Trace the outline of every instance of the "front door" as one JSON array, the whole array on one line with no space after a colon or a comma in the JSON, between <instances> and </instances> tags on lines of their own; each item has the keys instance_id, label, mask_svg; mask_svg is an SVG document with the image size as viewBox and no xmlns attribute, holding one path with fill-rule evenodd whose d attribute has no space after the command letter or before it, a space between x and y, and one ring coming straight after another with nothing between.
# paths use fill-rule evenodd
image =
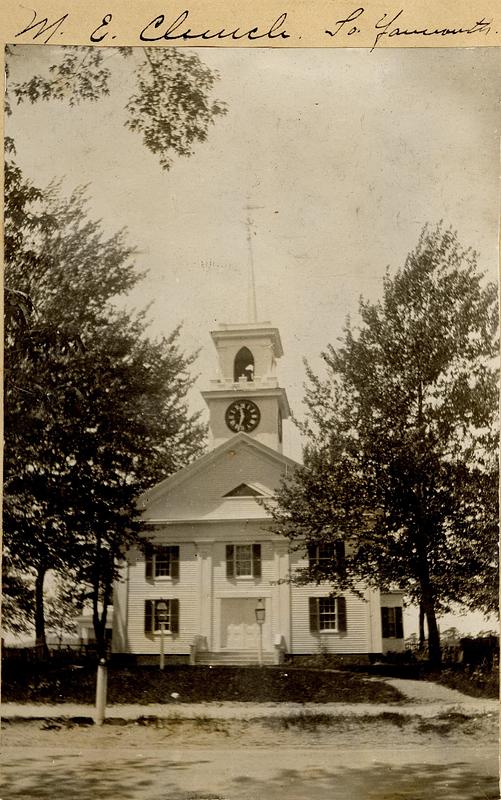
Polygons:
<instances>
[{"instance_id":1,"label":"front door","mask_svg":"<svg viewBox=\"0 0 501 800\"><path fill-rule=\"evenodd\" d=\"M256 598L232 598L222 600L221 613L222 635L222 647L229 650L242 650L257 651L259 643L259 628L255 618ZM266 621L263 627L263 649L267 649L269 645L269 625Z\"/></svg>"}]
</instances>

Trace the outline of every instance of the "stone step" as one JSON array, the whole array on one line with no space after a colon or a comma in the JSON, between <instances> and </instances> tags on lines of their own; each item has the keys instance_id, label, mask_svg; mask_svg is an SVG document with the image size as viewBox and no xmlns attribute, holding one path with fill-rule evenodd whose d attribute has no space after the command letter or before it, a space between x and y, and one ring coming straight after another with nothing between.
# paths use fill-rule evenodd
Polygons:
<instances>
[{"instance_id":1,"label":"stone step","mask_svg":"<svg viewBox=\"0 0 501 800\"><path fill-rule=\"evenodd\" d=\"M196 657L196 664L201 665L258 665L258 655L252 652L238 651L229 651L213 652L199 651ZM276 663L275 652L265 652L263 655L263 664L271 665Z\"/></svg>"}]
</instances>

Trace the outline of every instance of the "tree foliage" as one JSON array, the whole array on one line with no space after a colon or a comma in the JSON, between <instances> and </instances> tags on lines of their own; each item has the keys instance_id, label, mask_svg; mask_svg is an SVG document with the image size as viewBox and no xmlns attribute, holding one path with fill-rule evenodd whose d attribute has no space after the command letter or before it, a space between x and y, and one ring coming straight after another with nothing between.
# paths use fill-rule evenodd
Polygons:
<instances>
[{"instance_id":1,"label":"tree foliage","mask_svg":"<svg viewBox=\"0 0 501 800\"><path fill-rule=\"evenodd\" d=\"M145 315L120 312L114 301L129 291L141 277L134 266L134 253L123 231L107 238L99 224L88 217L84 190L78 190L66 201L54 186L39 207L28 183L23 194L22 176L14 169L6 188L14 185L18 198L15 219L27 218L20 250L16 245L12 219L6 219L6 285L33 300L22 326L22 343L17 335L20 320L13 318L6 328L5 365L4 545L11 574L31 573L35 580L35 626L39 640L44 636L43 583L48 570L64 573L77 566L77 579L91 588L97 639L104 636L106 613L117 568L128 546L138 538L134 499L147 485L174 471L200 453L205 430L187 410L185 397L192 382L189 372L194 356L185 356L179 349L179 329L167 337L152 341L147 335ZM35 224L39 213L43 224Z\"/></svg>"},{"instance_id":2,"label":"tree foliage","mask_svg":"<svg viewBox=\"0 0 501 800\"><path fill-rule=\"evenodd\" d=\"M354 589L360 581L384 588L398 586L425 609L432 658L440 660L436 613L456 603L472 609L490 610L497 605L497 370L497 290L485 282L477 267L478 255L462 248L455 234L440 225L433 229L425 228L417 246L395 275L385 274L382 299L378 302L360 301L360 323L356 328L348 321L339 347L329 346L323 356L327 375L321 378L308 369L309 383L306 390L307 421L302 427L307 439L303 467L283 486L275 516L276 529L298 543L331 541L341 538L348 542L341 572L331 563L320 577Z\"/></svg>"},{"instance_id":3,"label":"tree foliage","mask_svg":"<svg viewBox=\"0 0 501 800\"><path fill-rule=\"evenodd\" d=\"M7 136L5 179L5 388L4 586L7 592L7 627L23 629L25 616L33 610L37 639L44 641L44 580L48 569L65 574L71 566L74 579L90 588L97 642L103 644L107 609L118 564L128 546L137 539L134 498L159 477L173 472L200 452L205 429L187 411L185 398L192 381L189 372L194 356L186 356L179 350L179 330L155 342L147 337L145 316L119 313L112 302L132 289L140 278L124 230L106 238L100 224L87 215L84 189L76 190L69 199L62 198L56 184L45 193L27 181L14 161L14 140ZM16 80L17 47L8 46L6 64L7 81L6 112L12 115L14 106L22 102L61 101L71 106L96 101L110 93L118 60L128 59L136 84L126 105L125 125L138 135L167 171L176 156L192 156L196 143L205 141L210 126L227 108L211 96L218 76L191 52L172 49L59 47L49 52L55 57L46 74L34 74L24 81Z\"/></svg>"},{"instance_id":4,"label":"tree foliage","mask_svg":"<svg viewBox=\"0 0 501 800\"><path fill-rule=\"evenodd\" d=\"M36 74L24 81L8 80L8 111L12 111L13 103L48 101L61 101L72 106L85 102L95 102L109 94L114 71L119 61L125 59L131 63L131 79L135 86L125 106L127 114L125 126L142 137L143 145L158 157L162 169L169 170L176 156L192 156L196 143L205 141L210 127L218 117L226 113L226 104L211 97L219 74L210 70L193 51L171 48L106 48L67 46L57 48L58 55L48 69L48 74ZM16 46L9 46L7 50L7 65L12 75L16 56Z\"/></svg>"}]
</instances>

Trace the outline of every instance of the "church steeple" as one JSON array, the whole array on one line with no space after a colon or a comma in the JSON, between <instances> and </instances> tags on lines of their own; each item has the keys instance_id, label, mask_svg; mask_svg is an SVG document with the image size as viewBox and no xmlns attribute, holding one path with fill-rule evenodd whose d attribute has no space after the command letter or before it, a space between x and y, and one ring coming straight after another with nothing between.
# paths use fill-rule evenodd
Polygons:
<instances>
[{"instance_id":1,"label":"church steeple","mask_svg":"<svg viewBox=\"0 0 501 800\"><path fill-rule=\"evenodd\" d=\"M269 323L252 321L246 323L222 324L210 333L219 358L219 377L211 381L210 389L201 393L209 407L210 417L209 423L213 447L217 446L232 436L242 431L282 453L282 420L290 416L290 410L285 390L279 386L276 374L276 361L284 354L278 330Z\"/></svg>"},{"instance_id":2,"label":"church steeple","mask_svg":"<svg viewBox=\"0 0 501 800\"><path fill-rule=\"evenodd\" d=\"M209 425L213 447L218 446L235 434L244 432L272 448L282 452L282 420L290 416L290 411L286 393L278 384L275 372L276 362L283 354L279 331L268 322L258 322L253 251L252 243L253 227L251 212L259 207L248 204L244 207L247 214L245 222L247 230L248 258L247 323L221 324L211 335L219 358L219 377L211 381L210 389L201 393L209 408L210 416Z\"/></svg>"},{"instance_id":3,"label":"church steeple","mask_svg":"<svg viewBox=\"0 0 501 800\"><path fill-rule=\"evenodd\" d=\"M254 261L252 243L252 229L253 223L250 216L250 212L258 208L257 206L252 206L248 203L245 209L247 213L246 221L248 249L248 282L247 303L248 321L252 323L257 323L257 306L255 280Z\"/></svg>"}]
</instances>

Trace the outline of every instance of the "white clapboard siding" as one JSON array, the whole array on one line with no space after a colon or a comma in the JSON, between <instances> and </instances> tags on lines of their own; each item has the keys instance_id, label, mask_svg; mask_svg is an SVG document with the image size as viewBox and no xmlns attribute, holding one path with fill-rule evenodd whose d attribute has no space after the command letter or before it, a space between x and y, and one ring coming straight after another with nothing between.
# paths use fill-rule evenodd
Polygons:
<instances>
[{"instance_id":1,"label":"white clapboard siding","mask_svg":"<svg viewBox=\"0 0 501 800\"><path fill-rule=\"evenodd\" d=\"M345 633L324 632L310 633L309 610L309 598L327 596L330 592L329 587L311 585L303 587L292 587L291 596L292 638L292 654L338 653L343 654L366 653L371 652L371 645L369 625L369 605L354 594L343 593L346 599L346 611L347 629Z\"/></svg>"},{"instance_id":2,"label":"white clapboard siding","mask_svg":"<svg viewBox=\"0 0 501 800\"><path fill-rule=\"evenodd\" d=\"M194 637L198 632L200 608L198 596L194 589L198 584L199 571L197 554L193 543L179 543L180 551L179 580L171 580L167 578L145 579L145 558L143 553L135 549L129 554L129 566L127 624L128 634L125 652L145 654L159 653L161 635L147 636L144 631L145 600L154 599L168 599L177 598L179 602L179 634L174 636L166 634L166 653L177 654L187 654ZM169 544L175 543L169 540Z\"/></svg>"},{"instance_id":3,"label":"white clapboard siding","mask_svg":"<svg viewBox=\"0 0 501 800\"><path fill-rule=\"evenodd\" d=\"M309 597L326 597L332 592L332 586L326 583L318 585L310 584L305 586L291 585L292 653L297 654L325 653L342 654L367 653L372 651L372 645L370 631L370 605L366 600L367 594L362 599L355 594L347 592L338 592L346 598L346 632L341 633L331 632L310 632ZM291 554L291 570L300 567L307 566L307 560L304 552L296 551Z\"/></svg>"}]
</instances>

